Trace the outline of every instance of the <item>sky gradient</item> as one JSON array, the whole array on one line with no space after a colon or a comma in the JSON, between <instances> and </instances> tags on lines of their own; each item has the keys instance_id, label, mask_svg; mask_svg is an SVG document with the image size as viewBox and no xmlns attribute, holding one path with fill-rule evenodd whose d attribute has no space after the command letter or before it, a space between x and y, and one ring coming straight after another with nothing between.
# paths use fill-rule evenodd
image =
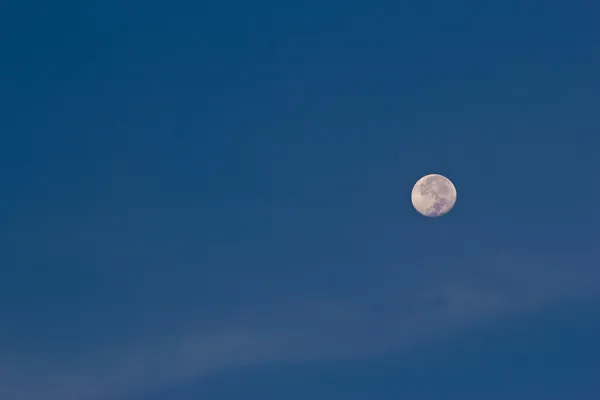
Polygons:
<instances>
[{"instance_id":1,"label":"sky gradient","mask_svg":"<svg viewBox=\"0 0 600 400\"><path fill-rule=\"evenodd\" d=\"M11 3L0 12L1 59L0 66L0 182L0 398L15 400L238 400L507 399L590 400L599 398L600 336L600 222L598 173L600 85L599 6L589 1L420 2L294 1L203 5L183 2L103 2L97 5L65 1L51 4L39 1ZM413 183L430 172L452 179L459 195L455 208L442 218L420 216L409 203Z\"/></svg>"}]
</instances>

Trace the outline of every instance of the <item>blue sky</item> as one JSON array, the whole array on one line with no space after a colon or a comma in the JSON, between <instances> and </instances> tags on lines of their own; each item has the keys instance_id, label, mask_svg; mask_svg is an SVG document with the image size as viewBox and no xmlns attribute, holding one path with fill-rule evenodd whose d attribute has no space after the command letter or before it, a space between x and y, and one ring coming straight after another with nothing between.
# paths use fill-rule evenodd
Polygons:
<instances>
[{"instance_id":1,"label":"blue sky","mask_svg":"<svg viewBox=\"0 0 600 400\"><path fill-rule=\"evenodd\" d=\"M600 369L599 264L597 195L600 67L598 7L591 2L507 1L498 4L436 1L428 3L330 1L200 4L144 2L75 3L14 2L0 13L2 60L0 67L0 166L3 194L0 201L0 398L29 400L303 399L597 399L600 391L596 378ZM452 178L459 194L455 210L440 219L423 218L410 205L410 192L418 177L435 172Z\"/></svg>"}]
</instances>

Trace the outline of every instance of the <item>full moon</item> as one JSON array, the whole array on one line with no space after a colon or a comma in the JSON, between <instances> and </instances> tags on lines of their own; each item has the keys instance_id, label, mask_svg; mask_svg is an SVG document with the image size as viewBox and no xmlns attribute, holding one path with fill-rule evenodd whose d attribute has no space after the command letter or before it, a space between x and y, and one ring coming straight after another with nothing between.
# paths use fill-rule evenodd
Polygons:
<instances>
[{"instance_id":1,"label":"full moon","mask_svg":"<svg viewBox=\"0 0 600 400\"><path fill-rule=\"evenodd\" d=\"M457 197L457 193L454 184L447 178L438 174L430 174L423 177L417 181L413 188L411 197L414 208L421 214L428 217L438 217L446 214L454 207Z\"/></svg>"}]
</instances>

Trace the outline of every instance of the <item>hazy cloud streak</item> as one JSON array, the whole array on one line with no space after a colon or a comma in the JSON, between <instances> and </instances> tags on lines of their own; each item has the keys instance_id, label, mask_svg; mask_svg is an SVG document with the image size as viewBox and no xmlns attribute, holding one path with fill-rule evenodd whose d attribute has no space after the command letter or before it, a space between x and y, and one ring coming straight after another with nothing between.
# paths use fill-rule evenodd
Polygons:
<instances>
[{"instance_id":1,"label":"hazy cloud streak","mask_svg":"<svg viewBox=\"0 0 600 400\"><path fill-rule=\"evenodd\" d=\"M380 287L366 291L367 295L281 299L273 305L247 310L243 318L231 320L226 327L216 328L208 326L195 332L174 333L171 337L140 338L146 343L136 349L123 349L113 354L103 368L91 368L99 364L92 353L84 365L56 366L50 370L18 371L8 366L0 370L0 397L13 399L82 400L108 398L122 394L140 392L185 380L225 371L235 367L276 362L293 362L366 358L398 351L419 341L431 340L470 325L496 321L505 315L532 312L553 304L593 296L600 280L597 272L581 267L558 268L504 260L485 266L464 267L432 277L427 284L417 285L402 281L400 274L392 275Z\"/></svg>"}]
</instances>

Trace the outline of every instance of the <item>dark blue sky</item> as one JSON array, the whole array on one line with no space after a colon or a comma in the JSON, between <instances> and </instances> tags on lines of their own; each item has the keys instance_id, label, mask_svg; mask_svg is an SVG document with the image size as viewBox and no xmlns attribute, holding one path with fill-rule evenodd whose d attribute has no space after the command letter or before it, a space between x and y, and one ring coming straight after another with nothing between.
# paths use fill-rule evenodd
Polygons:
<instances>
[{"instance_id":1,"label":"dark blue sky","mask_svg":"<svg viewBox=\"0 0 600 400\"><path fill-rule=\"evenodd\" d=\"M51 3L32 1L3 6L0 15L0 134L0 179L0 398L29 400L288 399L293 400L358 399L509 399L590 400L599 398L600 310L599 184L600 35L599 6L590 1L418 2L292 1L211 5L151 2ZM420 216L410 205L410 192L418 177L435 172L452 178L458 192L458 203L450 214L434 220Z\"/></svg>"}]
</instances>

